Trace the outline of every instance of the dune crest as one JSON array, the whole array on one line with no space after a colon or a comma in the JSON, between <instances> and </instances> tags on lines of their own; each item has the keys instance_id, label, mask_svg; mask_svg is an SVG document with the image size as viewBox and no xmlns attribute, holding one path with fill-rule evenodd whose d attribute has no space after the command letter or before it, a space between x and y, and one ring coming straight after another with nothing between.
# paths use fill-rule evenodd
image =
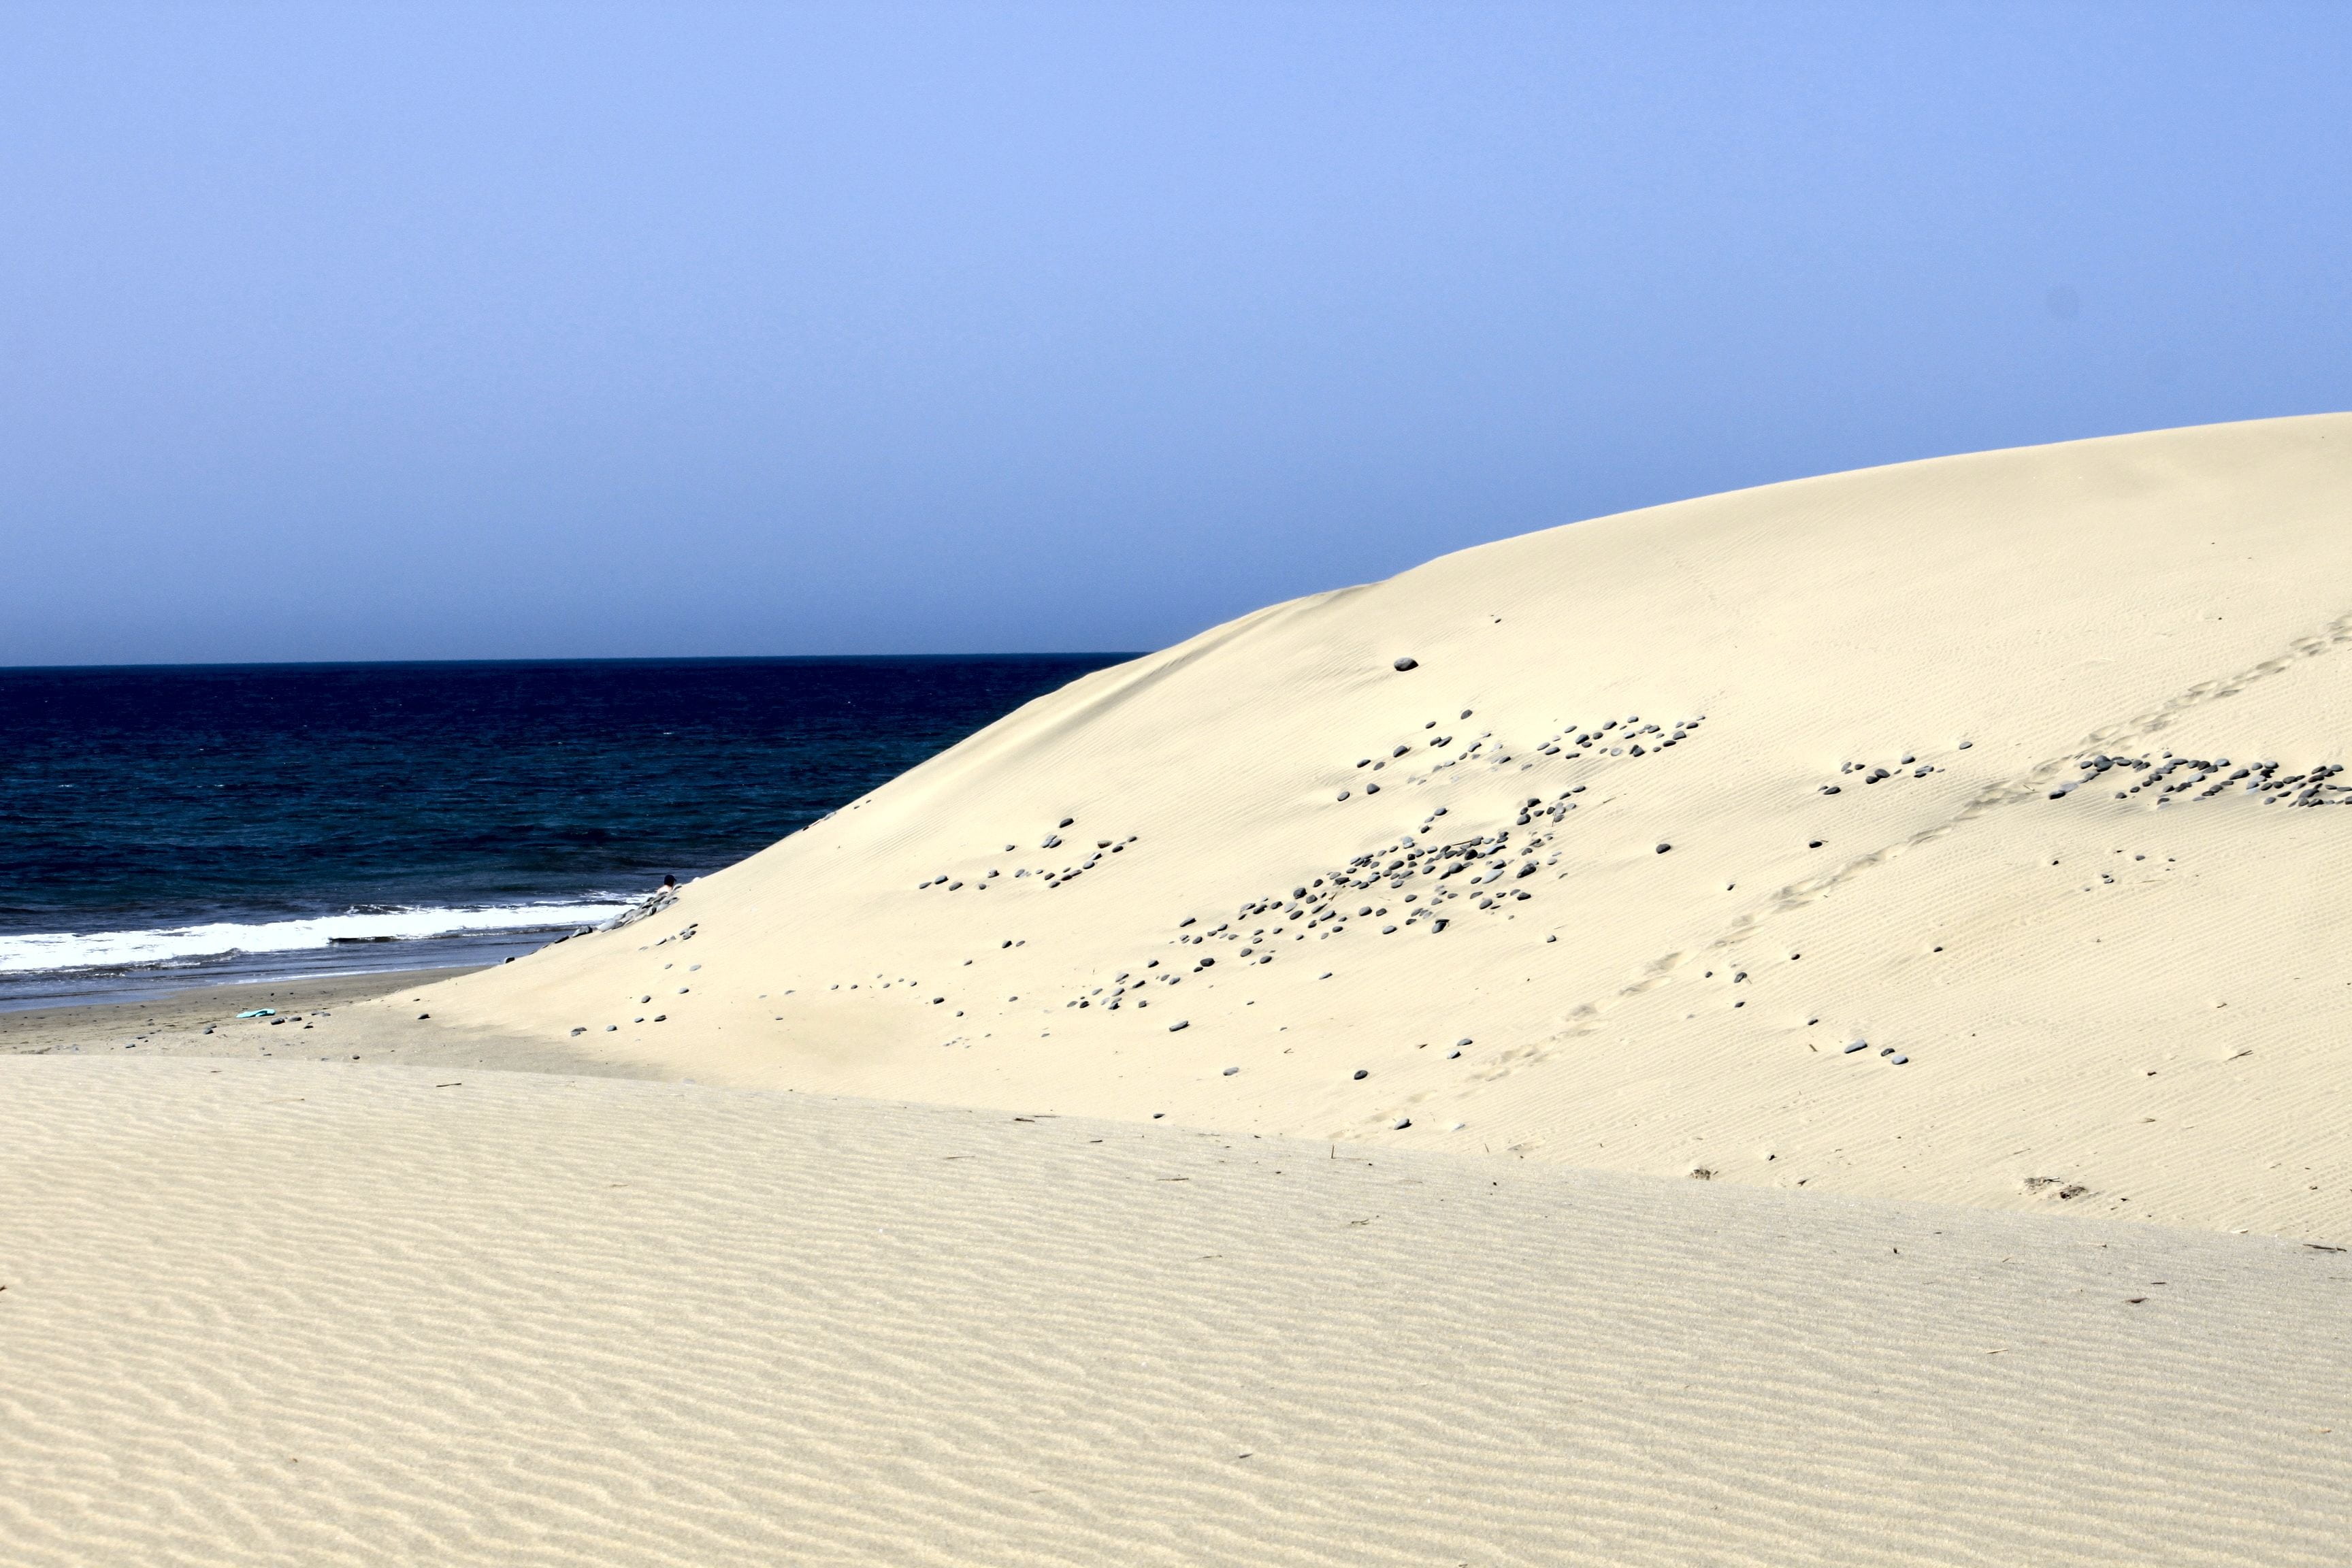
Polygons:
<instances>
[{"instance_id":1,"label":"dune crest","mask_svg":"<svg viewBox=\"0 0 2352 1568\"><path fill-rule=\"evenodd\" d=\"M2342 741L2352 715L2352 416L2328 415L2084 441L1839 474L1581 522L1449 555L1386 581L1276 605L1044 697L814 826L693 886L659 914L428 992L435 1020L532 1036L709 1083L1033 1110L1529 1157L1629 1171L2337 1238L2352 1237L2352 1162L2339 1136L2352 1079L2345 888L2352 826Z\"/></svg>"}]
</instances>

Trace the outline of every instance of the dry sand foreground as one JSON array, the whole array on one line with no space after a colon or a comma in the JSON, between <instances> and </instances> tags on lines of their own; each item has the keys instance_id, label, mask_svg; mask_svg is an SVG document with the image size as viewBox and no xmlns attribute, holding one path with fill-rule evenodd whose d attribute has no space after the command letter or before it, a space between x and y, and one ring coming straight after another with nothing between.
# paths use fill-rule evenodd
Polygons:
<instances>
[{"instance_id":1,"label":"dry sand foreground","mask_svg":"<svg viewBox=\"0 0 2352 1568\"><path fill-rule=\"evenodd\" d=\"M146 1059L0 1059L0 1560L15 1564L1441 1563L2342 1563L2352 1511L2345 1447L2352 1427L2352 1257L2267 1238L1654 1180L1521 1162L642 1082L297 1061Z\"/></svg>"},{"instance_id":2,"label":"dry sand foreground","mask_svg":"<svg viewBox=\"0 0 2352 1568\"><path fill-rule=\"evenodd\" d=\"M2352 1559L2352 1063L2342 739L2352 712L2352 417L2334 415L1948 459L1686 502L1464 552L1384 583L1281 605L1055 693L635 924L364 1003L330 984L270 1022L225 1023L210 997L0 1026L0 1563L2341 1563Z\"/></svg>"}]
</instances>

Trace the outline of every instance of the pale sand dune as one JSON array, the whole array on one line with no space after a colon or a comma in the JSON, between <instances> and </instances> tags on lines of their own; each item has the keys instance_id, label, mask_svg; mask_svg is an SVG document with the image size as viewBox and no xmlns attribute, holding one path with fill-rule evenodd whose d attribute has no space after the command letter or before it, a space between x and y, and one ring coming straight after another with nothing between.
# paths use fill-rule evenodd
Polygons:
<instances>
[{"instance_id":1,"label":"pale sand dune","mask_svg":"<svg viewBox=\"0 0 2352 1568\"><path fill-rule=\"evenodd\" d=\"M2268 1238L1651 1180L1543 1164L1096 1122L547 1075L432 1073L377 1065L43 1058L0 1062L0 1561L15 1564L739 1563L2341 1563L2352 1515L2344 1447L2352 1429L2352 1258Z\"/></svg>"},{"instance_id":2,"label":"pale sand dune","mask_svg":"<svg viewBox=\"0 0 2352 1568\"><path fill-rule=\"evenodd\" d=\"M664 915L384 1005L380 1028L411 1007L479 1037L557 1044L701 1082L1136 1118L1392 1146L1517 1152L1571 1164L2002 1207L2039 1205L2203 1226L2352 1239L2352 1030L2351 778L2334 776L2352 714L2352 416L2323 416L1965 457L1801 481L1586 522L1450 555L1386 582L1277 605L1044 698L818 826L692 888ZM1508 854L1446 879L1406 852L1506 834ZM2231 766L2196 776L2116 767L2056 800L2093 757L2165 762L2165 752Z\"/></svg>"}]
</instances>

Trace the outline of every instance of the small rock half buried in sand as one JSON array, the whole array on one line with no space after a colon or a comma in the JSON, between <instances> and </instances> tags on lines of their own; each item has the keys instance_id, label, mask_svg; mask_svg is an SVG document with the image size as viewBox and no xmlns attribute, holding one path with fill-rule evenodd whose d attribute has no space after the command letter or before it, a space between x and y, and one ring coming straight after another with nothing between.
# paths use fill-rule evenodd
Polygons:
<instances>
[{"instance_id":1,"label":"small rock half buried in sand","mask_svg":"<svg viewBox=\"0 0 2352 1568\"><path fill-rule=\"evenodd\" d=\"M1393 668L1400 672L1412 670L1417 667L1417 660L1410 657L1400 657L1394 662Z\"/></svg>"}]
</instances>

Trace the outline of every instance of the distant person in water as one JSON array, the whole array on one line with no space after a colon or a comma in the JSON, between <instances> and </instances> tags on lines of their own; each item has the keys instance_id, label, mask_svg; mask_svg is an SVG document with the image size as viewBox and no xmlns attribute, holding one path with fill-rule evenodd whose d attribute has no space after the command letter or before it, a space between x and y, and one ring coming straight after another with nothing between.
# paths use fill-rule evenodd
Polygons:
<instances>
[{"instance_id":1,"label":"distant person in water","mask_svg":"<svg viewBox=\"0 0 2352 1568\"><path fill-rule=\"evenodd\" d=\"M677 880L674 875L666 875L663 880L662 887L665 890L674 889L677 885Z\"/></svg>"}]
</instances>

